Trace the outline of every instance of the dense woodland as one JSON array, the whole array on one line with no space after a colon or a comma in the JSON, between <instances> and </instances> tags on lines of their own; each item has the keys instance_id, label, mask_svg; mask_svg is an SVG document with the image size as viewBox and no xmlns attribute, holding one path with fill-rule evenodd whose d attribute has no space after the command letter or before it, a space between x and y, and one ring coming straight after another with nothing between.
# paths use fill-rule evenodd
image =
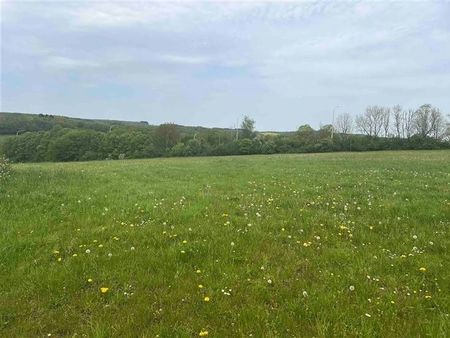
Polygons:
<instances>
[{"instance_id":1,"label":"dense woodland","mask_svg":"<svg viewBox=\"0 0 450 338\"><path fill-rule=\"evenodd\" d=\"M450 126L444 115L436 107L426 104L416 109L403 110L400 106L389 107L369 106L364 113L353 119L350 114L344 113L337 116L333 124L322 126L318 131L307 125L300 126L296 132L275 133L275 132L255 132L255 121L248 117L243 118L240 128L232 129L189 127L168 123L157 126L150 125L146 122L129 122L105 120L87 120L48 115L37 115L14 113L0 113L0 152L14 162L71 161L136 158L146 158L168 156L198 156L287 153L413 149L435 149L450 148Z\"/></svg>"}]
</instances>

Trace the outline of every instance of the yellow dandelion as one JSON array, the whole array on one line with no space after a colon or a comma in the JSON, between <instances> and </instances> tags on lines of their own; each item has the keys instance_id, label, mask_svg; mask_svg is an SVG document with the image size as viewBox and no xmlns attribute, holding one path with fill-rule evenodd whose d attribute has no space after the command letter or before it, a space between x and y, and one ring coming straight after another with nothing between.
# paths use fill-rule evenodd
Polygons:
<instances>
[{"instance_id":1,"label":"yellow dandelion","mask_svg":"<svg viewBox=\"0 0 450 338\"><path fill-rule=\"evenodd\" d=\"M60 257L56 260L59 262L63 261L62 260L62 258Z\"/></svg>"},{"instance_id":2,"label":"yellow dandelion","mask_svg":"<svg viewBox=\"0 0 450 338\"><path fill-rule=\"evenodd\" d=\"M87 280L90 284L91 283L93 282L92 278L88 278Z\"/></svg>"},{"instance_id":3,"label":"yellow dandelion","mask_svg":"<svg viewBox=\"0 0 450 338\"><path fill-rule=\"evenodd\" d=\"M196 273L199 273L197 274L201 273L201 271L199 268L197 271L196 269Z\"/></svg>"},{"instance_id":4,"label":"yellow dandelion","mask_svg":"<svg viewBox=\"0 0 450 338\"><path fill-rule=\"evenodd\" d=\"M204 336L208 336L209 332L205 330L201 330L199 333L199 336L204 337Z\"/></svg>"},{"instance_id":5,"label":"yellow dandelion","mask_svg":"<svg viewBox=\"0 0 450 338\"><path fill-rule=\"evenodd\" d=\"M426 271L426 268L425 267L421 267L420 266L419 271L424 272Z\"/></svg>"},{"instance_id":6,"label":"yellow dandelion","mask_svg":"<svg viewBox=\"0 0 450 338\"><path fill-rule=\"evenodd\" d=\"M202 289L200 288L203 288L203 286L204 285L200 284L199 283L198 288Z\"/></svg>"},{"instance_id":7,"label":"yellow dandelion","mask_svg":"<svg viewBox=\"0 0 450 338\"><path fill-rule=\"evenodd\" d=\"M205 295L204 300L205 302L209 302L210 301L210 297L206 296Z\"/></svg>"},{"instance_id":8,"label":"yellow dandelion","mask_svg":"<svg viewBox=\"0 0 450 338\"><path fill-rule=\"evenodd\" d=\"M101 293L107 293L109 290L109 288L107 287L101 287L100 289Z\"/></svg>"}]
</instances>

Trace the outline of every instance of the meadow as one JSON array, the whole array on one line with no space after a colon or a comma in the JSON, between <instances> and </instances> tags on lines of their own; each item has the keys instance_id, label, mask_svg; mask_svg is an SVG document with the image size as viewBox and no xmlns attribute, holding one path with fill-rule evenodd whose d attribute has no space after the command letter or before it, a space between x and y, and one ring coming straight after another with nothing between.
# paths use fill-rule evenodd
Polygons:
<instances>
[{"instance_id":1,"label":"meadow","mask_svg":"<svg viewBox=\"0 0 450 338\"><path fill-rule=\"evenodd\" d=\"M292 337L448 337L450 333L450 151L440 151L414 151L158 159L67 163L15 164L12 178L0 185L0 337Z\"/></svg>"}]
</instances>

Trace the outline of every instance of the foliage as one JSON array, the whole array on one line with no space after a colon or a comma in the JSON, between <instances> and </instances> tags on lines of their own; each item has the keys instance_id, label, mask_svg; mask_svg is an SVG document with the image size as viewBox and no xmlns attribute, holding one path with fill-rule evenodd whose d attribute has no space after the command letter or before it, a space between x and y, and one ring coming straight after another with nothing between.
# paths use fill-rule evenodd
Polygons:
<instances>
[{"instance_id":1,"label":"foliage","mask_svg":"<svg viewBox=\"0 0 450 338\"><path fill-rule=\"evenodd\" d=\"M357 118L357 124L367 135L351 134L353 120L345 113L337 117L335 125L325 125L316 131L309 125L301 125L295 133L259 133L254 130L254 121L246 116L243 121L240 130L193 127L184 127L169 122L155 128L151 126L137 127L125 124L115 124L104 130L96 130L92 128L64 128L60 125L55 125L51 130L34 132L25 132L19 135L9 135L1 140L0 151L13 162L76 161L115 159L148 158L166 156L210 156L316 152L421 149L441 149L450 148L450 127L446 125L440 112L429 105L423 105L416 111L402 111L401 107L396 106L391 109L377 106L370 106L364 115ZM392 110L392 119L388 116Z\"/></svg>"},{"instance_id":2,"label":"foliage","mask_svg":"<svg viewBox=\"0 0 450 338\"><path fill-rule=\"evenodd\" d=\"M255 120L254 120L247 116L244 116L243 120L241 124L241 130L243 139L244 138L253 138L254 136L255 124Z\"/></svg>"}]
</instances>

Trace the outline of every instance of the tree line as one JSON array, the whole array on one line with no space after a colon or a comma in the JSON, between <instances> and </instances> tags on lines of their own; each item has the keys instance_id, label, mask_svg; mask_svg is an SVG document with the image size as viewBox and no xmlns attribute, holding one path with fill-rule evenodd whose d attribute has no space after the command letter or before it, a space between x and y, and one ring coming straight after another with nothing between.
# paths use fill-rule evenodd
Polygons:
<instances>
[{"instance_id":1,"label":"tree line","mask_svg":"<svg viewBox=\"0 0 450 338\"><path fill-rule=\"evenodd\" d=\"M354 122L350 114L346 113L338 115L334 127L336 131L345 134L350 134L356 125L356 130L368 136L377 137L383 137L410 138L414 136L419 136L423 138L433 138L439 140L447 139L450 136L449 125L444 116L439 109L429 104L425 104L416 109L410 109L404 110L399 104L392 107L384 107L376 105L368 106L363 114L357 115Z\"/></svg>"},{"instance_id":2,"label":"tree line","mask_svg":"<svg viewBox=\"0 0 450 338\"><path fill-rule=\"evenodd\" d=\"M449 125L442 113L430 105L423 105L415 110L403 110L398 105L391 108L375 106L369 106L364 113L353 119L351 115L346 113L338 115L333 125L325 125L316 130L308 125L301 125L296 132L272 133L264 133L255 131L255 121L246 115L238 129L190 128L168 123L157 126L117 124L109 127L93 128L98 122L87 128L67 128L60 125L53 125L49 130L31 131L6 138L0 146L0 151L13 162L72 161L79 161L134 158L146 158L170 156L212 156L233 155L345 151L391 150L402 149L439 149L450 148L449 135Z\"/></svg>"}]
</instances>

